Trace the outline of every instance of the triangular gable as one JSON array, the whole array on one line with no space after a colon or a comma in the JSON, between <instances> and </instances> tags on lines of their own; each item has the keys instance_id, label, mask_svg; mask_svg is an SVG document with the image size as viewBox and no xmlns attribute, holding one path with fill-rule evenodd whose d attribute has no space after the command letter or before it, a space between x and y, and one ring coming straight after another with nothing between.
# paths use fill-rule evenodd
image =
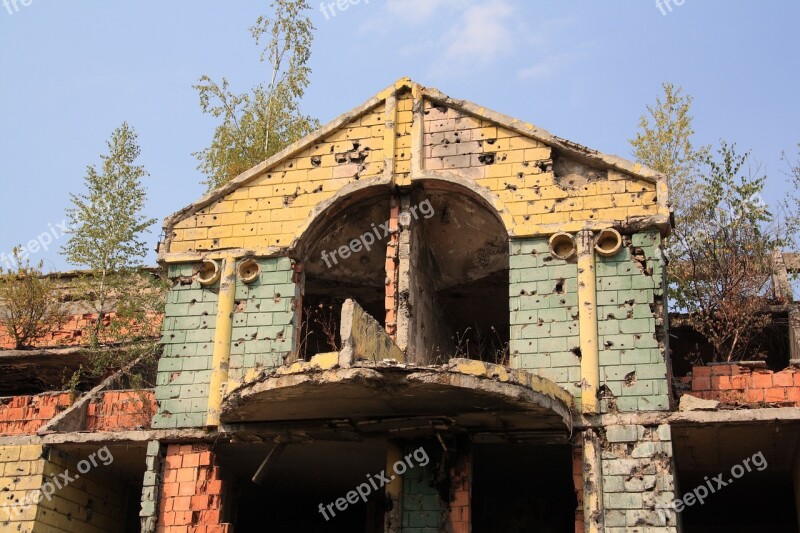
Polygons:
<instances>
[{"instance_id":1,"label":"triangular gable","mask_svg":"<svg viewBox=\"0 0 800 533\"><path fill-rule=\"evenodd\" d=\"M290 248L320 209L348 191L376 185L406 186L417 180L439 179L460 181L492 201L513 236L534 235L592 227L656 227L667 233L669 216L665 178L646 167L566 141L532 125L461 100L453 100L437 90L423 87L404 78L366 102L249 170L165 220L166 242L160 247L160 260L178 260L220 250L269 255Z\"/></svg>"}]
</instances>

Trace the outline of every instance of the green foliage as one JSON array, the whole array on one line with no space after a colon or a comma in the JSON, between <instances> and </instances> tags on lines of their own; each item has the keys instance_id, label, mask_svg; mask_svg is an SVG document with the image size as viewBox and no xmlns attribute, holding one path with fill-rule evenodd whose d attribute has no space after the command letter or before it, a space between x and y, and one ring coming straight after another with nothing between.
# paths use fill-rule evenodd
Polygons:
<instances>
[{"instance_id":1,"label":"green foliage","mask_svg":"<svg viewBox=\"0 0 800 533\"><path fill-rule=\"evenodd\" d=\"M103 272L112 272L140 263L147 253L146 242L140 237L156 220L144 217L141 213L145 206L146 192L141 182L148 174L143 167L134 163L140 154L136 133L126 122L112 132L111 140L107 142L109 154L101 156L103 166L98 170L94 165L88 166L85 178L86 193L70 195L73 206L66 211L70 221L70 238L62 251L71 264Z\"/></svg>"},{"instance_id":2,"label":"green foliage","mask_svg":"<svg viewBox=\"0 0 800 533\"><path fill-rule=\"evenodd\" d=\"M87 268L75 281L72 288L76 297L90 303L96 315L89 332L92 353L88 370L95 376L123 368L130 370L131 362L140 358L155 360L159 351L157 338L166 284L160 277L141 271L139 267L148 250L142 236L155 221L142 215L146 200L146 192L141 180L149 174L136 161L140 154L136 133L126 122L112 133L107 154L102 156L101 169L89 165L85 179L86 193L71 195L73 206L66 211L71 223L70 238L62 251L70 263ZM131 373L132 379L141 381L142 372Z\"/></svg>"},{"instance_id":3,"label":"green foliage","mask_svg":"<svg viewBox=\"0 0 800 533\"><path fill-rule=\"evenodd\" d=\"M207 178L202 182L211 190L220 186L239 174L263 161L319 127L318 121L300 112L299 103L309 82L310 68L306 65L310 56L314 27L306 13L311 8L306 0L277 0L271 3L274 18L260 17L250 31L259 46L265 42L261 57L261 62L268 62L271 68L269 83L256 86L251 93L238 94L230 90L228 80L223 77L220 84L204 74L194 88L198 90L202 111L222 120L215 130L211 145L194 154L199 160L198 168Z\"/></svg>"},{"instance_id":4,"label":"green foliage","mask_svg":"<svg viewBox=\"0 0 800 533\"><path fill-rule=\"evenodd\" d=\"M43 262L32 266L29 260L22 260L17 247L12 253L17 266L16 270L5 272L0 267L0 324L14 340L16 349L31 347L35 342L56 330L63 324L64 318L61 309L58 291L51 279L42 274Z\"/></svg>"},{"instance_id":5,"label":"green foliage","mask_svg":"<svg viewBox=\"0 0 800 533\"><path fill-rule=\"evenodd\" d=\"M629 141L633 148L633 153L637 160L653 169L666 175L668 182L672 207L679 222L689 213L698 187L697 173L700 166L707 159L710 147L695 148L692 142L694 131L692 125L693 118L690 113L692 97L682 94L682 89L670 83L662 84L664 96L657 98L655 106L647 106L648 115L640 116L639 131L635 138Z\"/></svg>"},{"instance_id":6,"label":"green foliage","mask_svg":"<svg viewBox=\"0 0 800 533\"><path fill-rule=\"evenodd\" d=\"M716 158L706 158L707 168L689 219L696 223L679 225L675 230L669 274L671 294L678 308L687 311L690 325L707 338L713 347L715 361L731 361L759 357L758 346L754 345L755 338L769 322L767 310L771 293L772 252L786 243L786 233L774 224L774 217L760 197L767 179L748 167L749 153L737 154L735 146L722 141Z\"/></svg>"}]
</instances>

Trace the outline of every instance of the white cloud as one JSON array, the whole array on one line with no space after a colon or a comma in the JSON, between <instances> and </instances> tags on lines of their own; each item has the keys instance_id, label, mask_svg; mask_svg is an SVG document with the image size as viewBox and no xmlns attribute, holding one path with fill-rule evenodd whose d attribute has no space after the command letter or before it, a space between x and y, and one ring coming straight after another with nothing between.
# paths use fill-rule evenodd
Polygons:
<instances>
[{"instance_id":1,"label":"white cloud","mask_svg":"<svg viewBox=\"0 0 800 533\"><path fill-rule=\"evenodd\" d=\"M560 54L550 55L544 57L532 65L522 68L517 71L517 77L524 79L542 79L549 78L557 71L577 59L577 55L573 54L564 53Z\"/></svg>"}]
</instances>

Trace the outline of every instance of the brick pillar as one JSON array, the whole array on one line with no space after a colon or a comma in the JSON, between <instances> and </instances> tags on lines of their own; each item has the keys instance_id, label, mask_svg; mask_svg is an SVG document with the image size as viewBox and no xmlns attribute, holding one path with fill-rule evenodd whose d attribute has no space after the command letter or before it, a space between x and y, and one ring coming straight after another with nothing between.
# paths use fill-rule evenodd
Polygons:
<instances>
[{"instance_id":1,"label":"brick pillar","mask_svg":"<svg viewBox=\"0 0 800 533\"><path fill-rule=\"evenodd\" d=\"M397 289L398 277L398 253L399 237L397 231L399 227L398 220L400 208L399 203L399 198L393 194L391 201L389 222L390 234L386 252L385 265L386 278L385 283L385 329L387 333L392 339L396 341L397 333L397 314L398 304L397 299L398 293Z\"/></svg>"},{"instance_id":2,"label":"brick pillar","mask_svg":"<svg viewBox=\"0 0 800 533\"><path fill-rule=\"evenodd\" d=\"M572 472L574 488L577 501L575 513L575 533L584 533L584 526L583 497L583 445L580 439L572 449Z\"/></svg>"},{"instance_id":3,"label":"brick pillar","mask_svg":"<svg viewBox=\"0 0 800 533\"><path fill-rule=\"evenodd\" d=\"M472 455L470 451L459 452L454 464L450 470L450 489L451 497L448 520L450 526L449 530L453 533L471 533L471 499L472 477Z\"/></svg>"},{"instance_id":4,"label":"brick pillar","mask_svg":"<svg viewBox=\"0 0 800 533\"><path fill-rule=\"evenodd\" d=\"M157 533L233 533L233 525L222 523L223 493L224 484L220 477L219 467L215 465L215 456L209 444L179 445L171 444L167 448L164 464L163 479L158 506L159 507Z\"/></svg>"}]
</instances>

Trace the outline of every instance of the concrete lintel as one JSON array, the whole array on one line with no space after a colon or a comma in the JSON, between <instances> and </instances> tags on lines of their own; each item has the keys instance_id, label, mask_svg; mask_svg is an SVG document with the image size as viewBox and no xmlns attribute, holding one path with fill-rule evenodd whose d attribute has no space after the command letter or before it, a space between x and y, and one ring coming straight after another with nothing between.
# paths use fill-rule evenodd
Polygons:
<instances>
[{"instance_id":1,"label":"concrete lintel","mask_svg":"<svg viewBox=\"0 0 800 533\"><path fill-rule=\"evenodd\" d=\"M792 407L777 408L751 409L707 411L670 412L663 411L655 412L619 413L594 416L582 416L575 419L575 427L579 429L615 425L652 425L667 424L680 426L705 425L764 424L764 422L787 423L800 423L800 409Z\"/></svg>"}]
</instances>

